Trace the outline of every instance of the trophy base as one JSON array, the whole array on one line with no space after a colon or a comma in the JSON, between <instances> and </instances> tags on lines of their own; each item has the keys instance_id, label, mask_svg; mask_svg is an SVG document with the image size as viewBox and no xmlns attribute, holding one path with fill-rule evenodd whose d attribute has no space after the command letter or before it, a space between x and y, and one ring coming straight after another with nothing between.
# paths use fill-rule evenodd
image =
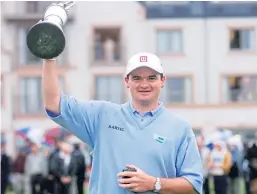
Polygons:
<instances>
[{"instance_id":1,"label":"trophy base","mask_svg":"<svg viewBox=\"0 0 257 194\"><path fill-rule=\"evenodd\" d=\"M27 45L32 54L39 58L46 59L51 59L56 57L60 55L63 51L65 47L65 37L62 29L58 26L57 25L47 21L43 21L39 23L38 23L31 27L27 35Z\"/></svg>"}]
</instances>

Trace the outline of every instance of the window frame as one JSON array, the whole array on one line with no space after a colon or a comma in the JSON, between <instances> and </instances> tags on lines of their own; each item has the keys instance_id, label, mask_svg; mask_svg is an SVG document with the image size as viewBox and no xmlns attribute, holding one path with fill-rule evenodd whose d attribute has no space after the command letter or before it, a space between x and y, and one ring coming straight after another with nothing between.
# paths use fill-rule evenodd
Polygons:
<instances>
[{"instance_id":1,"label":"window frame","mask_svg":"<svg viewBox=\"0 0 257 194\"><path fill-rule=\"evenodd\" d=\"M90 66L95 67L106 66L111 67L115 66L119 67L124 66L125 63L126 65L126 55L125 57L126 49L126 45L125 47L122 40L123 30L123 24L119 23L114 23L111 25L107 25L105 23L101 24L93 25L91 29L91 34L92 38L89 47L90 54L89 52L90 60ZM103 48L103 55L101 59L97 59L95 58L96 54L95 50L96 44L95 46L95 41L97 33L98 32L104 33L105 31L111 33L113 32L113 34L117 33L116 39L117 39L119 43L117 47L119 51L118 50L119 55L119 59L113 59L111 62L111 64L106 58L106 53L104 49L104 44L102 44Z\"/></svg>"},{"instance_id":2,"label":"window frame","mask_svg":"<svg viewBox=\"0 0 257 194\"><path fill-rule=\"evenodd\" d=\"M122 81L121 83L122 85L122 93L121 97L122 101L121 104L126 102L128 98L127 96L127 92L125 87L124 78L123 74L119 73L113 73L103 72L93 73L92 71L92 83L91 88L92 88L91 92L92 91L90 96L92 97L90 98L96 100L97 92L97 85L96 87L97 82L97 80L96 82L97 77L120 77Z\"/></svg>"},{"instance_id":3,"label":"window frame","mask_svg":"<svg viewBox=\"0 0 257 194\"><path fill-rule=\"evenodd\" d=\"M165 85L164 87L166 87L168 78L185 78L183 79L189 78L191 82L191 99L189 103L188 101L188 103L184 101L185 102L175 102L177 103L164 102L167 106L172 105L170 106L185 105L190 105L195 104L195 100L194 95L195 97L195 92L194 88L195 88L194 76L191 74L181 74L177 75L169 74L164 75L166 76ZM162 90L165 88L160 89Z\"/></svg>"},{"instance_id":4,"label":"window frame","mask_svg":"<svg viewBox=\"0 0 257 194\"><path fill-rule=\"evenodd\" d=\"M179 26L180 27L173 26L175 27L156 27L155 30L154 38L155 42L155 49L157 54L163 56L167 55L178 56L184 56L185 54L185 41L184 28ZM161 31L180 31L181 33L181 51L171 51L161 52L159 51L158 40L158 32L160 32Z\"/></svg>"},{"instance_id":5,"label":"window frame","mask_svg":"<svg viewBox=\"0 0 257 194\"><path fill-rule=\"evenodd\" d=\"M33 83L36 80L37 87L41 87L36 89L38 89L38 90L35 97L40 99L39 100L37 106L37 108L39 108L40 105L43 107L42 84L41 85L42 79L42 77L40 76L25 76L21 78L19 82L20 93L19 96L19 110L21 113L22 114L27 114L29 115L34 114L38 114L42 112L39 109L36 110L36 112L30 112L32 111L28 108L29 106L29 95L22 96L22 94L24 94L28 93L29 90L31 90L28 85L29 85L29 79L33 79ZM23 91L23 87L21 85L23 81L24 83L25 91ZM42 104L41 104L39 104L41 99ZM24 105L24 109L23 111L23 107ZM42 110L43 112L43 109Z\"/></svg>"},{"instance_id":6,"label":"window frame","mask_svg":"<svg viewBox=\"0 0 257 194\"><path fill-rule=\"evenodd\" d=\"M20 86L21 80L25 78L41 78L42 80L41 73L37 71L35 72L28 72L25 74L19 74L17 80L17 93L15 92L12 97L13 105L14 103L13 114L14 118L38 118L45 117L45 114L44 109L41 109L43 110L36 113L29 113L27 112L23 113L21 109L21 99L22 89ZM64 73L62 72L57 74L59 78L61 77L63 81L62 81L63 86L60 86L63 91L67 92L66 77ZM42 95L42 99L43 101L43 97ZM42 91L42 88L41 89Z\"/></svg>"},{"instance_id":7,"label":"window frame","mask_svg":"<svg viewBox=\"0 0 257 194\"><path fill-rule=\"evenodd\" d=\"M242 76L242 77L246 76L255 77L257 78L257 74L255 73L228 73L230 74L226 73L221 73L220 76L220 104L223 105L228 105L232 104L237 105L252 105L250 104L256 105L256 102L239 101L230 101L232 100L225 102L224 95L223 97L224 93L223 89L224 87L223 83L224 79L226 79L230 77L237 77Z\"/></svg>"},{"instance_id":8,"label":"window frame","mask_svg":"<svg viewBox=\"0 0 257 194\"><path fill-rule=\"evenodd\" d=\"M257 32L257 28L254 26L228 26L228 48L229 52L234 53L242 53L253 52L257 54L257 34L256 36ZM245 30L253 30L254 37L254 41L252 42L255 42L253 46L254 47L249 49L237 48L239 49L235 48L231 48L230 35L231 31L235 31L236 30L242 31Z\"/></svg>"}]
</instances>

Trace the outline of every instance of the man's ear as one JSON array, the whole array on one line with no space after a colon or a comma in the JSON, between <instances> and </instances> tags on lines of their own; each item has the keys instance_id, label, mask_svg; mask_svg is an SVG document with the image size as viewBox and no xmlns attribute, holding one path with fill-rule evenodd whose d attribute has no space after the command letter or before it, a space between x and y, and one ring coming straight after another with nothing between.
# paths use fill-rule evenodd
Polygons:
<instances>
[{"instance_id":1,"label":"man's ear","mask_svg":"<svg viewBox=\"0 0 257 194\"><path fill-rule=\"evenodd\" d=\"M165 84L166 78L166 76L163 76L161 79L161 88L163 88Z\"/></svg>"},{"instance_id":2,"label":"man's ear","mask_svg":"<svg viewBox=\"0 0 257 194\"><path fill-rule=\"evenodd\" d=\"M128 81L129 83L129 79L127 75L126 77L125 75L124 80L127 88L129 88Z\"/></svg>"}]
</instances>

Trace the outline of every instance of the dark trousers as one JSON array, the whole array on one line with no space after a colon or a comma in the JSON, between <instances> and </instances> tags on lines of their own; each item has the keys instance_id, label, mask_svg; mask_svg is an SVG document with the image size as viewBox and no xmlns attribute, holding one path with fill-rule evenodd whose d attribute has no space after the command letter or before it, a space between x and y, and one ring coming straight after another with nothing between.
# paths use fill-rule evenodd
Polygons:
<instances>
[{"instance_id":1,"label":"dark trousers","mask_svg":"<svg viewBox=\"0 0 257 194\"><path fill-rule=\"evenodd\" d=\"M54 194L63 194L61 193L62 189L62 184L59 179L56 179L54 183Z\"/></svg>"},{"instance_id":2,"label":"dark trousers","mask_svg":"<svg viewBox=\"0 0 257 194\"><path fill-rule=\"evenodd\" d=\"M209 194L209 180L210 179L206 178L205 177L203 186L204 194Z\"/></svg>"},{"instance_id":3,"label":"dark trousers","mask_svg":"<svg viewBox=\"0 0 257 194\"><path fill-rule=\"evenodd\" d=\"M83 190L83 186L84 180L83 179L79 179L78 177L77 182L77 194L83 194L84 193Z\"/></svg>"},{"instance_id":4,"label":"dark trousers","mask_svg":"<svg viewBox=\"0 0 257 194\"><path fill-rule=\"evenodd\" d=\"M47 177L45 180L45 188L47 192L47 193L54 194L55 182L54 178L52 176L51 178Z\"/></svg>"},{"instance_id":5,"label":"dark trousers","mask_svg":"<svg viewBox=\"0 0 257 194\"><path fill-rule=\"evenodd\" d=\"M32 175L31 178L30 182L31 184L31 193L34 194L43 194L44 186L44 179L42 175L40 174L35 174L37 175ZM37 187L38 185L40 189L38 190L40 191L37 191Z\"/></svg>"},{"instance_id":6,"label":"dark trousers","mask_svg":"<svg viewBox=\"0 0 257 194\"><path fill-rule=\"evenodd\" d=\"M5 194L6 192L7 186L8 184L8 180L2 179L1 177L1 194Z\"/></svg>"},{"instance_id":7,"label":"dark trousers","mask_svg":"<svg viewBox=\"0 0 257 194\"><path fill-rule=\"evenodd\" d=\"M228 187L227 176L225 175L221 176L214 176L214 182L215 194L227 194L227 189Z\"/></svg>"},{"instance_id":8,"label":"dark trousers","mask_svg":"<svg viewBox=\"0 0 257 194\"><path fill-rule=\"evenodd\" d=\"M245 194L250 194L250 184L249 180L245 180Z\"/></svg>"},{"instance_id":9,"label":"dark trousers","mask_svg":"<svg viewBox=\"0 0 257 194\"><path fill-rule=\"evenodd\" d=\"M60 187L60 193L58 194L70 194L70 184L62 184L61 182Z\"/></svg>"}]
</instances>

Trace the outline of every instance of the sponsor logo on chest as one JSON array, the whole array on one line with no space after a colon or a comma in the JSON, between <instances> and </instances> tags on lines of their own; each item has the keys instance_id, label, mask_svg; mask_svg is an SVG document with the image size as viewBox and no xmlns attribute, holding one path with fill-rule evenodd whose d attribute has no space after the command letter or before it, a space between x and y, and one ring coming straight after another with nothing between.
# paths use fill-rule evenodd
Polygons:
<instances>
[{"instance_id":1,"label":"sponsor logo on chest","mask_svg":"<svg viewBox=\"0 0 257 194\"><path fill-rule=\"evenodd\" d=\"M108 129L109 128L114 129L120 131L124 131L124 128L113 125L109 125Z\"/></svg>"}]
</instances>

